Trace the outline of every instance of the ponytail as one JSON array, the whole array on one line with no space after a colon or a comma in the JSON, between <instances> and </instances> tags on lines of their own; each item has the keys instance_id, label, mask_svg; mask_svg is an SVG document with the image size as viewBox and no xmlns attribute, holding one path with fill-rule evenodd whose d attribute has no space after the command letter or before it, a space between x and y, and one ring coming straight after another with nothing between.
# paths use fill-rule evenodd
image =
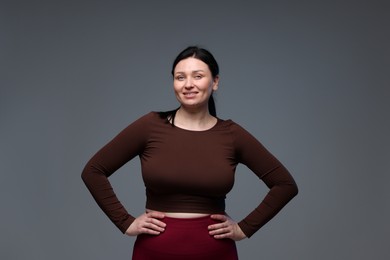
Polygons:
<instances>
[{"instance_id":1,"label":"ponytail","mask_svg":"<svg viewBox=\"0 0 390 260\"><path fill-rule=\"evenodd\" d=\"M210 115L214 116L215 118L216 116L216 109L215 102L213 96L213 94L211 94L208 101L208 108Z\"/></svg>"}]
</instances>

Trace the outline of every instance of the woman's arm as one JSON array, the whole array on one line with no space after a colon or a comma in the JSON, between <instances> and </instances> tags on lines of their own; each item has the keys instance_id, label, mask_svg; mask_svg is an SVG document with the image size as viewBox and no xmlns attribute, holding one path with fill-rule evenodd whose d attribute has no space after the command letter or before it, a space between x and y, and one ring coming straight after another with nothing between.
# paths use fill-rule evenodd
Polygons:
<instances>
[{"instance_id":1,"label":"woman's arm","mask_svg":"<svg viewBox=\"0 0 390 260\"><path fill-rule=\"evenodd\" d=\"M286 168L256 139L239 125L235 124L232 128L233 129L234 145L236 149L236 155L239 162L246 165L251 170L265 183L270 190L257 207L241 221L238 224L247 237L251 236L277 214L298 192L297 186L293 178Z\"/></svg>"},{"instance_id":2,"label":"woman's arm","mask_svg":"<svg viewBox=\"0 0 390 260\"><path fill-rule=\"evenodd\" d=\"M123 232L124 234L135 218L128 213L117 197L108 179L114 172L136 156L141 154L146 145L148 129L148 122L150 121L151 113L142 117L127 127L113 139L96 153L88 162L84 168L81 177L88 189L99 206L115 225Z\"/></svg>"}]
</instances>

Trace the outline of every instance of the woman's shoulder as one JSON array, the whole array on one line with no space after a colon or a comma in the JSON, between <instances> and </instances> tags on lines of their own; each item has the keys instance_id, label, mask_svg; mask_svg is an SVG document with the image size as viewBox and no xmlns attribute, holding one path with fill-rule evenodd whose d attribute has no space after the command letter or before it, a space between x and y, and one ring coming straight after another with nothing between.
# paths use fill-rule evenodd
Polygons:
<instances>
[{"instance_id":1,"label":"woman's shoulder","mask_svg":"<svg viewBox=\"0 0 390 260\"><path fill-rule=\"evenodd\" d=\"M167 118L162 115L161 112L153 111L151 111L139 117L136 121L138 121L144 123L144 124L155 123L159 122L159 123L168 121L167 120Z\"/></svg>"},{"instance_id":2,"label":"woman's shoulder","mask_svg":"<svg viewBox=\"0 0 390 260\"><path fill-rule=\"evenodd\" d=\"M228 130L231 135L236 137L237 138L243 137L244 136L251 135L251 133L244 128L240 123L238 123L232 119L227 119L225 120L218 118L219 122L219 129L223 129Z\"/></svg>"},{"instance_id":3,"label":"woman's shoulder","mask_svg":"<svg viewBox=\"0 0 390 260\"><path fill-rule=\"evenodd\" d=\"M222 119L217 117L218 123L222 128L227 128L233 130L237 128L243 128L240 125L233 120L231 119Z\"/></svg>"}]
</instances>

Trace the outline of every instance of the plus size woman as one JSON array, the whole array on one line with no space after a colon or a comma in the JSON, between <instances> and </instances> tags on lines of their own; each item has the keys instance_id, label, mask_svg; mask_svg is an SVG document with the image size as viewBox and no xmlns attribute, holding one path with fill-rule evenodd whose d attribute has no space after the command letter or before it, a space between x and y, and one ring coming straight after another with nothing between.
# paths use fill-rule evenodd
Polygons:
<instances>
[{"instance_id":1,"label":"plus size woman","mask_svg":"<svg viewBox=\"0 0 390 260\"><path fill-rule=\"evenodd\" d=\"M150 112L133 122L96 153L86 165L82 173L82 178L97 203L114 224L125 234L137 237L134 246L132 259L138 260L155 259L203 259L238 259L236 241L250 237L279 212L298 192L296 183L286 168L254 137L234 121L217 118L213 96L213 92L217 91L219 82L219 67L212 54L207 50L194 46L190 46L181 52L175 59L172 67L173 85L174 92L179 103L179 107L171 111L161 112ZM266 184L269 190L265 197L259 200L259 205L254 205L252 211L246 213L244 218L237 222L229 217L225 209L225 196L233 188L235 171L238 164L244 164ZM120 203L108 178L118 169L136 156L140 158L143 179L146 189L145 213L135 216Z\"/></svg>"}]
</instances>

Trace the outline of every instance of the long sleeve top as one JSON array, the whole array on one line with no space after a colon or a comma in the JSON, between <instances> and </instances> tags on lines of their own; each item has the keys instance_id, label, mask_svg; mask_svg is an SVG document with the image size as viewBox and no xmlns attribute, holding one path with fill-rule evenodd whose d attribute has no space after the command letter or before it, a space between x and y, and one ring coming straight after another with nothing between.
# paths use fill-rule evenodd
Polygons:
<instances>
[{"instance_id":1,"label":"long sleeve top","mask_svg":"<svg viewBox=\"0 0 390 260\"><path fill-rule=\"evenodd\" d=\"M225 212L225 201L226 195L233 187L236 168L239 163L245 165L264 182L269 189L268 193L250 213L238 223L245 235L250 237L281 210L298 192L297 186L293 178L285 167L253 136L232 120L223 120L218 118L217 124L208 130L202 131L195 131L187 130L174 126L156 112L150 112L129 125L93 156L86 165L82 173L82 178L89 190L100 207L116 226L124 233L136 217L128 213L115 194L108 178L118 169L136 156L140 158L143 179L146 189L146 208L157 211L170 212L207 213L213 214Z\"/></svg>"}]
</instances>

